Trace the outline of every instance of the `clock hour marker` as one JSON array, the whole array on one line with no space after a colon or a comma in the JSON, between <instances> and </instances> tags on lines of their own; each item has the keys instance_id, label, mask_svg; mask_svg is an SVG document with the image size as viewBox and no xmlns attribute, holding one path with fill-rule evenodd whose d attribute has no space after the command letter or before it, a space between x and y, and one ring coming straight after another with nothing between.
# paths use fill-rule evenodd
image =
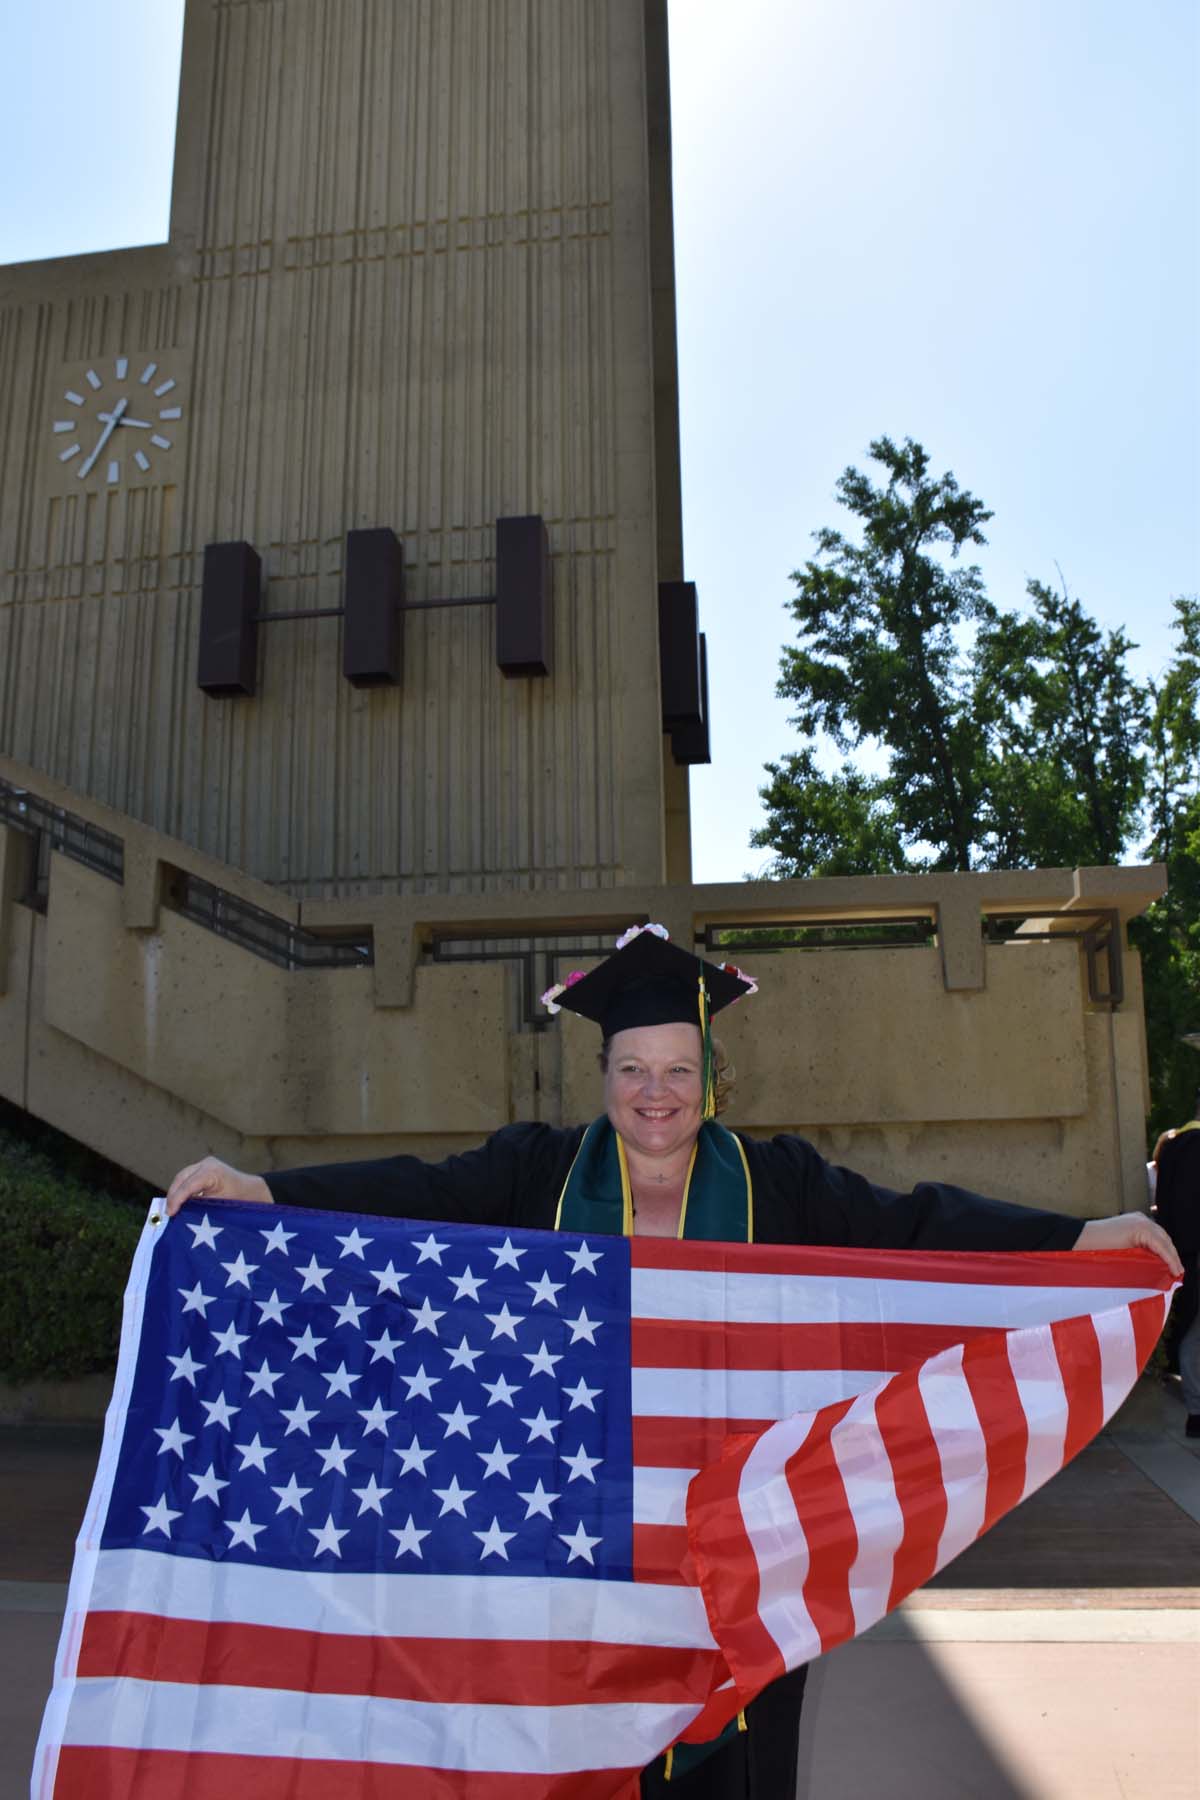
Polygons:
<instances>
[{"instance_id":1,"label":"clock hour marker","mask_svg":"<svg viewBox=\"0 0 1200 1800\"><path fill-rule=\"evenodd\" d=\"M149 460L146 456L144 452L139 449L134 452L134 459L138 467L144 471L148 470L150 466Z\"/></svg>"},{"instance_id":2,"label":"clock hour marker","mask_svg":"<svg viewBox=\"0 0 1200 1800\"><path fill-rule=\"evenodd\" d=\"M107 479L110 484L119 482L119 461L113 460L109 462L107 472Z\"/></svg>"},{"instance_id":3,"label":"clock hour marker","mask_svg":"<svg viewBox=\"0 0 1200 1800\"><path fill-rule=\"evenodd\" d=\"M82 406L84 403L84 397L73 390L66 390L63 397L70 403L77 406Z\"/></svg>"},{"instance_id":4,"label":"clock hour marker","mask_svg":"<svg viewBox=\"0 0 1200 1800\"><path fill-rule=\"evenodd\" d=\"M102 381L100 377L94 369L90 368L86 371L86 379L94 390L100 389L102 385Z\"/></svg>"},{"instance_id":5,"label":"clock hour marker","mask_svg":"<svg viewBox=\"0 0 1200 1800\"><path fill-rule=\"evenodd\" d=\"M150 362L143 371L139 379L142 384L148 384L153 377L157 369L158 365L154 362Z\"/></svg>"},{"instance_id":6,"label":"clock hour marker","mask_svg":"<svg viewBox=\"0 0 1200 1800\"><path fill-rule=\"evenodd\" d=\"M115 363L115 375L118 380L125 380L128 368L128 358L121 356L116 358Z\"/></svg>"},{"instance_id":7,"label":"clock hour marker","mask_svg":"<svg viewBox=\"0 0 1200 1800\"><path fill-rule=\"evenodd\" d=\"M151 443L157 447L165 450L171 448L171 441L157 434L152 434Z\"/></svg>"},{"instance_id":8,"label":"clock hour marker","mask_svg":"<svg viewBox=\"0 0 1200 1800\"><path fill-rule=\"evenodd\" d=\"M179 406L160 409L159 414L159 418L163 420L168 420L179 419L182 414L182 408Z\"/></svg>"},{"instance_id":9,"label":"clock hour marker","mask_svg":"<svg viewBox=\"0 0 1200 1800\"><path fill-rule=\"evenodd\" d=\"M81 447L79 443L75 443L60 453L59 460L65 463L78 454Z\"/></svg>"},{"instance_id":10,"label":"clock hour marker","mask_svg":"<svg viewBox=\"0 0 1200 1800\"><path fill-rule=\"evenodd\" d=\"M56 434L74 430L76 422L72 420L56 420L53 424L53 430Z\"/></svg>"},{"instance_id":11,"label":"clock hour marker","mask_svg":"<svg viewBox=\"0 0 1200 1800\"><path fill-rule=\"evenodd\" d=\"M174 378L169 378L157 386L154 391L157 397L161 397L170 391L176 386L176 382Z\"/></svg>"}]
</instances>

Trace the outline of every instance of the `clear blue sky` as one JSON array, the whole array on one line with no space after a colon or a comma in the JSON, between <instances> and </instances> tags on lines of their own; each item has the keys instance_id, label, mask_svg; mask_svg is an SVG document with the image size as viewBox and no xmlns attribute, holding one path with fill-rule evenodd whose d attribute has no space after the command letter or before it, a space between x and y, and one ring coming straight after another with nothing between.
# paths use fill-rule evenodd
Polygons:
<instances>
[{"instance_id":1,"label":"clear blue sky","mask_svg":"<svg viewBox=\"0 0 1200 1800\"><path fill-rule=\"evenodd\" d=\"M877 434L916 437L996 512L982 562L994 600L1020 605L1028 576L1065 579L1105 625L1129 629L1143 674L1166 663L1171 596L1200 589L1197 324L1199 5L1187 0L844 0L670 0L686 570L699 585L712 679L714 766L692 772L696 879L732 879L763 861L746 843L760 816L761 765L795 743L773 690L791 572L808 554L811 532L836 518L833 486ZM0 262L159 240L166 234L182 0L0 0L0 64L9 76L0 128Z\"/></svg>"}]
</instances>

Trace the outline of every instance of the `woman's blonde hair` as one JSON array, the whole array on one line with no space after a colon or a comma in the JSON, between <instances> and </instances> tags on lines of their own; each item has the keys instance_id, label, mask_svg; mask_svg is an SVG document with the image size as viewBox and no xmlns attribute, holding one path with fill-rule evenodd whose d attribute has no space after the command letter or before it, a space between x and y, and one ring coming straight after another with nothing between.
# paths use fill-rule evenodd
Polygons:
<instances>
[{"instance_id":1,"label":"woman's blonde hair","mask_svg":"<svg viewBox=\"0 0 1200 1800\"><path fill-rule=\"evenodd\" d=\"M714 1035L712 1039L715 1079L715 1109L717 1116L724 1111L730 1099L736 1080L736 1071L721 1040ZM611 1039L605 1037L597 1058L602 1072L607 1073L609 1062Z\"/></svg>"}]
</instances>

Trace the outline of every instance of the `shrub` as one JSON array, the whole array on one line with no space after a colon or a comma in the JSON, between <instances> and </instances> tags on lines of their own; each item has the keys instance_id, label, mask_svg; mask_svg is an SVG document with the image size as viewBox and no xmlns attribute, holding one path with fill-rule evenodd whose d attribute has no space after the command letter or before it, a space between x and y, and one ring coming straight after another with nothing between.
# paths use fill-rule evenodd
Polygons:
<instances>
[{"instance_id":1,"label":"shrub","mask_svg":"<svg viewBox=\"0 0 1200 1800\"><path fill-rule=\"evenodd\" d=\"M119 1343L122 1295L144 1214L140 1207L87 1187L60 1172L49 1158L11 1134L0 1133L0 1375L13 1381L39 1377L71 1377L114 1367Z\"/></svg>"}]
</instances>

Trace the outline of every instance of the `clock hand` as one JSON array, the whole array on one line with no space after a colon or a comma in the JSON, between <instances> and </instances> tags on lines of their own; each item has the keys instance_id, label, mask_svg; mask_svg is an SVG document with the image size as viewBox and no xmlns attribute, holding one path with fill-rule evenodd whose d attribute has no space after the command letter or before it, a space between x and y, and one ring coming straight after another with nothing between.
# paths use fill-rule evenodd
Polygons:
<instances>
[{"instance_id":1,"label":"clock hand","mask_svg":"<svg viewBox=\"0 0 1200 1800\"><path fill-rule=\"evenodd\" d=\"M129 427L151 429L151 422L134 419L126 416L120 418L119 422L122 427ZM112 415L102 412L97 415L103 422L107 422Z\"/></svg>"},{"instance_id":2,"label":"clock hand","mask_svg":"<svg viewBox=\"0 0 1200 1800\"><path fill-rule=\"evenodd\" d=\"M128 406L128 398L122 398L108 417L102 433L93 450L78 470L78 478L84 478L88 474Z\"/></svg>"}]
</instances>

